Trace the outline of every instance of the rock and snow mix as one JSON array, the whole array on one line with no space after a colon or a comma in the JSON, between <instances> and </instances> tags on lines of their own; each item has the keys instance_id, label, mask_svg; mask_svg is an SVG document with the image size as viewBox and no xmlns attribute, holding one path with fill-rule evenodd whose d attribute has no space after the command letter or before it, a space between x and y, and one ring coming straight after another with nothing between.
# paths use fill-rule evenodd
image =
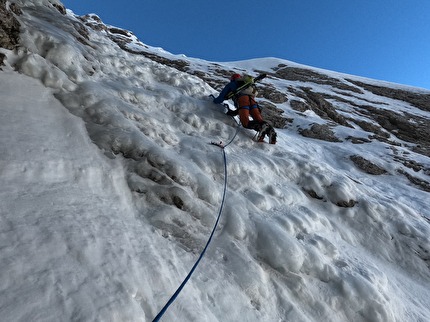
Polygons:
<instances>
[{"instance_id":1,"label":"rock and snow mix","mask_svg":"<svg viewBox=\"0 0 430 322\"><path fill-rule=\"evenodd\" d=\"M222 197L224 178L222 152L210 141L227 141L235 135L238 125L207 97L218 92L203 79L224 80L213 69L256 74L256 70L270 73L281 65L312 70L306 67L276 59L263 59L232 63L213 63L182 57L188 64L188 72L163 64L162 60L179 58L134 40L119 46L107 27L95 16L79 19L55 1L15 1L15 16L20 25L19 47L14 50L0 48L4 57L0 80L1 113L0 124L0 315L2 321L150 321L174 292L197 259L213 227ZM369 133L359 127L334 126L333 133L344 142L328 142L299 135L302 128L327 123L317 112L292 110L291 100L275 104L292 122L284 129L278 129L278 145L253 143L251 131L243 129L227 149L228 184L225 208L215 237L198 269L164 317L168 321L428 321L430 317L430 217L429 193L412 184L404 174L409 169L391 159L392 145L381 140L371 140L362 144L353 144L347 137L367 137ZM273 91L289 92L296 102L305 102L299 87L345 98L355 103L402 111L428 119L430 114L398 99L377 95L362 88L361 94L347 90L366 80L351 76L314 70L345 85L344 89L332 88L332 84L285 80L270 76L265 82ZM430 159L413 151L392 135L388 138L399 143L397 152L409 155L422 167L414 176L425 182L429 177ZM351 157L359 154L385 170L383 175L371 175L357 168ZM337 100L342 115L359 121L363 118ZM424 91L390 84L406 91L429 94ZM11 10L11 2L3 2L4 10ZM124 31L125 40L134 38ZM380 83L368 80L370 86Z\"/></svg>"}]
</instances>

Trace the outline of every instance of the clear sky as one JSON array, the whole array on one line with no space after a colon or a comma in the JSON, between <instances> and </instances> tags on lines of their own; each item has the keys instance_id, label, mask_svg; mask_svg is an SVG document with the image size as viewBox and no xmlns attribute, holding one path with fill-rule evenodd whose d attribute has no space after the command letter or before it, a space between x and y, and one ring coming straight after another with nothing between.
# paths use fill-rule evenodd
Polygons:
<instances>
[{"instance_id":1,"label":"clear sky","mask_svg":"<svg viewBox=\"0 0 430 322\"><path fill-rule=\"evenodd\" d=\"M350 74L430 89L430 0L271 0L229 0L207 1L185 0L132 0L124 1L102 0L62 0L64 5L79 15L90 13L97 13L105 23L130 30L143 42L150 46L161 47L169 52L212 61L233 61L253 58L276 57L307 65Z\"/></svg>"}]
</instances>

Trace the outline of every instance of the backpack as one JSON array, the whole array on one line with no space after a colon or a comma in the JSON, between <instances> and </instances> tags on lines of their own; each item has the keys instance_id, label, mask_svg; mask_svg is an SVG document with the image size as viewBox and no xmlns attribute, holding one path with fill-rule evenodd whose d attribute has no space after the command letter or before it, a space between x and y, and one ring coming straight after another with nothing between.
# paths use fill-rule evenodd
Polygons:
<instances>
[{"instance_id":1,"label":"backpack","mask_svg":"<svg viewBox=\"0 0 430 322\"><path fill-rule=\"evenodd\" d=\"M235 80L237 87L235 91L231 91L226 95L226 99L232 99L234 100L240 96L245 95L250 95L255 96L257 95L256 84L255 86L254 78L248 75L246 75L242 77Z\"/></svg>"}]
</instances>

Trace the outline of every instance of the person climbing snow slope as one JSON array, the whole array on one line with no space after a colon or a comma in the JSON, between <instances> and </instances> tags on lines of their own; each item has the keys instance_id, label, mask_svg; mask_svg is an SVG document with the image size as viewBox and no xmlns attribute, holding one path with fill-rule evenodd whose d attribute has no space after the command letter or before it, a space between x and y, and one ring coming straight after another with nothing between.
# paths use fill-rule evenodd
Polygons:
<instances>
[{"instance_id":1,"label":"person climbing snow slope","mask_svg":"<svg viewBox=\"0 0 430 322\"><path fill-rule=\"evenodd\" d=\"M231 76L230 81L223 89L217 97L212 100L216 104L220 104L227 99L232 99L237 110L235 111L230 110L226 113L232 116L238 113L240 121L243 127L257 131L256 140L259 142L263 142L266 135L269 137L269 143L274 144L276 143L277 134L271 125L265 121L261 115L260 108L255 100L257 94L257 90L255 84L255 80L253 77L245 75L244 77L236 73ZM260 79L265 77L267 75L259 75ZM251 115L252 120L249 119Z\"/></svg>"}]
</instances>

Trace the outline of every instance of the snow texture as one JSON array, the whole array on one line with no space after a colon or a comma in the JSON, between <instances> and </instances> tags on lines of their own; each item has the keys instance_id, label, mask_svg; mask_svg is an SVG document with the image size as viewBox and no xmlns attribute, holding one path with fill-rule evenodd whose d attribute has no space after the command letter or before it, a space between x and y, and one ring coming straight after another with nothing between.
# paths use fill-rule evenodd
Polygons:
<instances>
[{"instance_id":1,"label":"snow texture","mask_svg":"<svg viewBox=\"0 0 430 322\"><path fill-rule=\"evenodd\" d=\"M123 50L110 38L106 30L92 30L69 10L65 16L49 1L23 1L16 1L24 13L17 17L21 25L20 47L16 50L0 49L7 57L0 73L1 116L0 121L0 313L1 321L151 321L180 284L198 257L213 227L221 201L224 180L222 151L210 141L228 141L236 133L236 123L224 115L221 107L213 104L207 95L218 93L199 77ZM289 127L278 130L278 145L252 142L253 132L242 128L234 142L226 149L229 180L225 208L215 237L198 269L162 320L170 321L430 321L430 256L429 193L411 186L386 157L387 145L378 141L363 145L327 142L303 137L295 129L302 124L323 123L318 114L293 112L287 102L276 106L295 119ZM226 69L270 71L281 63L295 67L295 63L268 58L243 62L217 63ZM359 171L348 158L351 154L363 154L364 148L367 158L387 169L387 175L375 176ZM381 101L387 110L393 106L393 100L365 92L356 100ZM137 40L127 46L136 50L144 47L154 55L171 57L169 53L144 45ZM290 81L272 80L272 86L280 90L298 85ZM181 57L194 66L210 66L206 61ZM346 84L345 75L317 70ZM338 128L337 136L362 131L357 129ZM413 110L407 103L396 101L398 108ZM312 84L322 92L330 90L329 86ZM421 156L420 162L430 165L429 159ZM338 206L351 201L355 203L347 207ZM307 192L311 191L319 198L312 198ZM428 112L416 111L429 118Z\"/></svg>"}]
</instances>

